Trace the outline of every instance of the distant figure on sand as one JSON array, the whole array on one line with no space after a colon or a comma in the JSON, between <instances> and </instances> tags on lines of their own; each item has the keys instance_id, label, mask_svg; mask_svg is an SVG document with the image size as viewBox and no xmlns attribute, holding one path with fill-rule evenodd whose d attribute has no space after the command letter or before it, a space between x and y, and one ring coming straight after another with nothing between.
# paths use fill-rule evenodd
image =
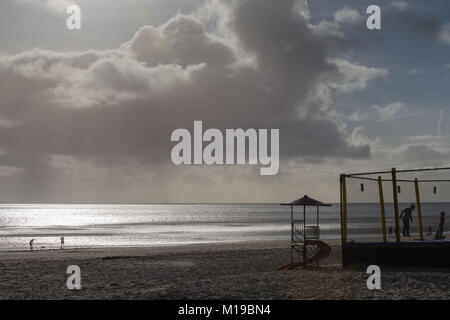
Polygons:
<instances>
[{"instance_id":1,"label":"distant figure on sand","mask_svg":"<svg viewBox=\"0 0 450 320\"><path fill-rule=\"evenodd\" d=\"M410 237L409 229L410 223L410 221L413 222L412 215L412 211L414 211L416 205L412 204L411 205L409 208L405 208L401 213L400 218L402 218L403 222L403 236L408 237Z\"/></svg>"},{"instance_id":2,"label":"distant figure on sand","mask_svg":"<svg viewBox=\"0 0 450 320\"><path fill-rule=\"evenodd\" d=\"M392 238L393 236L393 228L391 225L389 228L389 238Z\"/></svg>"},{"instance_id":3,"label":"distant figure on sand","mask_svg":"<svg viewBox=\"0 0 450 320\"><path fill-rule=\"evenodd\" d=\"M445 238L445 236L443 236L444 231L445 219L445 212L441 212L440 215L440 220L438 230L436 234L435 239L440 240Z\"/></svg>"},{"instance_id":4,"label":"distant figure on sand","mask_svg":"<svg viewBox=\"0 0 450 320\"><path fill-rule=\"evenodd\" d=\"M31 239L29 243L30 249L31 250L33 250L34 239L35 238Z\"/></svg>"},{"instance_id":5,"label":"distant figure on sand","mask_svg":"<svg viewBox=\"0 0 450 320\"><path fill-rule=\"evenodd\" d=\"M64 245L65 247L64 242L64 236L62 236L60 237L61 245L61 249L64 249Z\"/></svg>"},{"instance_id":6,"label":"distant figure on sand","mask_svg":"<svg viewBox=\"0 0 450 320\"><path fill-rule=\"evenodd\" d=\"M429 226L427 236L433 235L432 234L432 228L433 227Z\"/></svg>"}]
</instances>

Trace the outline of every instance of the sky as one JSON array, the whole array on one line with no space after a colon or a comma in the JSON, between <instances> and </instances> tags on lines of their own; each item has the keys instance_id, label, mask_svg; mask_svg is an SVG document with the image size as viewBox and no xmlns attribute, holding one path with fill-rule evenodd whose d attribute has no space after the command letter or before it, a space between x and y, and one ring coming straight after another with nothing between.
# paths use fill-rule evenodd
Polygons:
<instances>
[{"instance_id":1,"label":"sky","mask_svg":"<svg viewBox=\"0 0 450 320\"><path fill-rule=\"evenodd\" d=\"M333 202L339 199L339 174L375 170L450 166L450 83L450 3L445 0L426 1L296 0L95 0L2 0L0 6L0 201L6 203L138 203L285 202L306 194L321 200ZM171 133L178 128L192 129L194 120L202 120L204 128L276 128L280 130L280 170L276 176L261 176L258 166L240 165L174 165L171 160ZM66 29L67 6L74 3L81 8L82 30ZM373 3L381 7L381 31L366 28L367 7Z\"/></svg>"}]
</instances>

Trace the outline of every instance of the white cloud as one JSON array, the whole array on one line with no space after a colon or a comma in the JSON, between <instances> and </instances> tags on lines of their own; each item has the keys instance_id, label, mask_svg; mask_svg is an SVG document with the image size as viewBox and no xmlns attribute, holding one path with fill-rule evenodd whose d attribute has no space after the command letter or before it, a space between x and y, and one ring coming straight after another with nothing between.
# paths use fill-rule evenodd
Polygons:
<instances>
[{"instance_id":1,"label":"white cloud","mask_svg":"<svg viewBox=\"0 0 450 320\"><path fill-rule=\"evenodd\" d=\"M355 145L370 145L372 150L373 149L377 149L379 147L380 143L380 138L378 137L374 140L371 139L365 134L363 126L357 126L359 127L355 127L349 139L350 142Z\"/></svg>"},{"instance_id":2,"label":"white cloud","mask_svg":"<svg viewBox=\"0 0 450 320\"><path fill-rule=\"evenodd\" d=\"M347 120L360 122L361 121L388 121L397 119L408 116L410 115L409 111L405 104L400 102L395 102L385 105L373 105L370 109L365 111L357 110L350 114L347 118Z\"/></svg>"},{"instance_id":3,"label":"white cloud","mask_svg":"<svg viewBox=\"0 0 450 320\"><path fill-rule=\"evenodd\" d=\"M388 75L389 71L383 68L368 67L353 63L347 60L341 59L336 59L332 61L338 69L338 77L332 85L335 88L340 90L344 92L351 92L357 90L362 90L366 88L369 82L375 79L384 77Z\"/></svg>"},{"instance_id":4,"label":"white cloud","mask_svg":"<svg viewBox=\"0 0 450 320\"><path fill-rule=\"evenodd\" d=\"M368 121L372 119L373 119L373 117L370 113L366 112L361 112L360 110L356 110L351 114L348 117L349 120L354 121Z\"/></svg>"},{"instance_id":5,"label":"white cloud","mask_svg":"<svg viewBox=\"0 0 450 320\"><path fill-rule=\"evenodd\" d=\"M447 24L442 25L440 31L438 35L439 40L443 42L443 43L450 44L450 23L445 23Z\"/></svg>"},{"instance_id":6,"label":"white cloud","mask_svg":"<svg viewBox=\"0 0 450 320\"><path fill-rule=\"evenodd\" d=\"M427 135L417 135L419 136L415 136L407 137L408 141L410 141L414 143L420 143L432 141L437 140L441 139L440 138L439 136Z\"/></svg>"},{"instance_id":7,"label":"white cloud","mask_svg":"<svg viewBox=\"0 0 450 320\"><path fill-rule=\"evenodd\" d=\"M355 24L359 23L362 21L362 17L358 10L354 9L351 9L347 7L345 7L335 12L334 17L335 21L340 24L346 23Z\"/></svg>"},{"instance_id":8,"label":"white cloud","mask_svg":"<svg viewBox=\"0 0 450 320\"><path fill-rule=\"evenodd\" d=\"M396 102L383 106L375 105L374 104L373 109L374 107L381 120L385 121L392 120L405 115L408 111L405 104L400 102Z\"/></svg>"},{"instance_id":9,"label":"white cloud","mask_svg":"<svg viewBox=\"0 0 450 320\"><path fill-rule=\"evenodd\" d=\"M394 8L398 10L402 11L406 10L410 8L410 6L407 2L403 1L393 1L390 5L390 7Z\"/></svg>"}]
</instances>

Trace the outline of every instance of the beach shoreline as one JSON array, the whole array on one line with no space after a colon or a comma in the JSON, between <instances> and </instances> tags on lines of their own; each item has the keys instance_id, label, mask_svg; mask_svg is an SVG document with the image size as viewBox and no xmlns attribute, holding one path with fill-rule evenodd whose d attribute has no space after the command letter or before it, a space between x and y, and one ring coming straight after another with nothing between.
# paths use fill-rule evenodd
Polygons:
<instances>
[{"instance_id":1,"label":"beach shoreline","mask_svg":"<svg viewBox=\"0 0 450 320\"><path fill-rule=\"evenodd\" d=\"M226 249L226 248L239 247L246 245L250 247L257 246L264 246L264 244L275 245L273 246L282 245L289 246L289 240L267 240L249 241L243 240L241 241L232 241L210 242L188 243L166 244L157 244L149 246L147 245L134 246L130 245L118 246L88 246L84 247L70 246L66 246L62 249L57 247L47 248L35 248L32 250L24 248L25 249L11 249L6 250L0 249L0 258L2 254L13 253L40 252L62 252L60 251L69 252L96 251L101 251L133 249L139 249L154 250L158 251L159 249L164 250L168 250L172 249L179 250L182 248L188 248L192 249L197 248L207 248L216 247ZM333 242L338 241L338 239L328 239Z\"/></svg>"}]
</instances>

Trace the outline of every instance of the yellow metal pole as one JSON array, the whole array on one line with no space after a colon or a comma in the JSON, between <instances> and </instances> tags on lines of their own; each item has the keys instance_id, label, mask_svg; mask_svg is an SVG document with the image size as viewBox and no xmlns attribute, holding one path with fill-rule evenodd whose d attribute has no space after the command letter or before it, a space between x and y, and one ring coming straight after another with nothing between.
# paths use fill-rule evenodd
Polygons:
<instances>
[{"instance_id":1,"label":"yellow metal pole","mask_svg":"<svg viewBox=\"0 0 450 320\"><path fill-rule=\"evenodd\" d=\"M383 242L387 242L386 233L385 211L384 202L383 189L381 176L378 177L379 195L380 202L381 218L382 226L383 238Z\"/></svg>"},{"instance_id":2,"label":"yellow metal pole","mask_svg":"<svg viewBox=\"0 0 450 320\"><path fill-rule=\"evenodd\" d=\"M420 198L419 187L418 179L416 177L414 182L415 184L415 186L416 200L418 216L419 228L420 240L423 241L423 227L422 223L421 206Z\"/></svg>"},{"instance_id":3,"label":"yellow metal pole","mask_svg":"<svg viewBox=\"0 0 450 320\"><path fill-rule=\"evenodd\" d=\"M343 204L342 221L342 231L343 243L346 243L347 241L347 202L346 183L346 179L345 175L342 175L342 200Z\"/></svg>"},{"instance_id":4,"label":"yellow metal pole","mask_svg":"<svg viewBox=\"0 0 450 320\"><path fill-rule=\"evenodd\" d=\"M396 241L400 243L400 234L399 215L397 187L396 170L397 169L393 168L392 169L392 175L393 193L394 209L395 215L395 219L396 237Z\"/></svg>"}]
</instances>

